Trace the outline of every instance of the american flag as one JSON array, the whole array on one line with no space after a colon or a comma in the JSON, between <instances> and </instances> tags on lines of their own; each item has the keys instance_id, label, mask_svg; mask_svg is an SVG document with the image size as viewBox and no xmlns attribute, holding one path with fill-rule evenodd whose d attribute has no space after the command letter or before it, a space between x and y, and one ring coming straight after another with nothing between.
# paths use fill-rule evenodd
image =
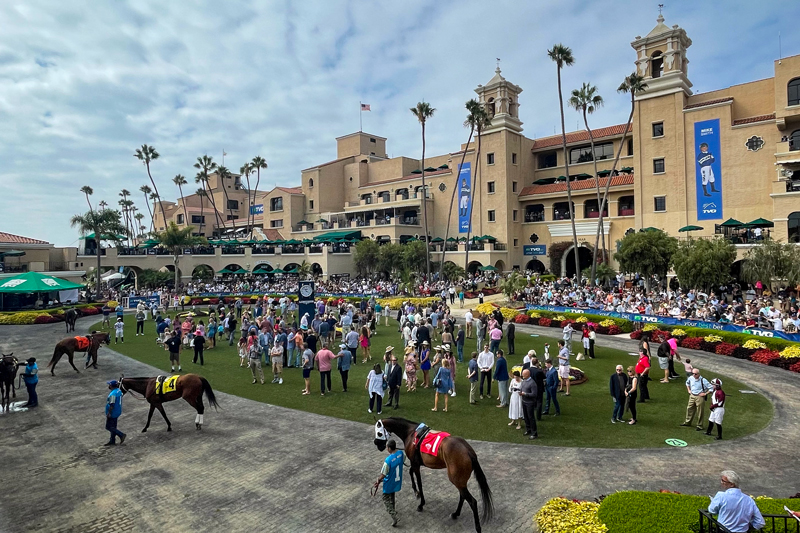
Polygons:
<instances>
[{"instance_id":1,"label":"american flag","mask_svg":"<svg viewBox=\"0 0 800 533\"><path fill-rule=\"evenodd\" d=\"M361 106L361 111L371 111L370 106L371 105L367 104L362 103Z\"/></svg>"}]
</instances>

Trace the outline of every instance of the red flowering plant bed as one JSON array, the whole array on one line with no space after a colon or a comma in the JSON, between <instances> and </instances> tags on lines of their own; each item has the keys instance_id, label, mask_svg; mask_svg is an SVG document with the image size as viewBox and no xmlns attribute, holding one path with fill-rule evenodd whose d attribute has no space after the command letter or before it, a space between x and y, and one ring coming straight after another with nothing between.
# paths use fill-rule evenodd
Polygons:
<instances>
[{"instance_id":1,"label":"red flowering plant bed","mask_svg":"<svg viewBox=\"0 0 800 533\"><path fill-rule=\"evenodd\" d=\"M750 360L757 362L762 364L769 365L771 361L780 358L779 352L763 349L755 351L750 357Z\"/></svg>"},{"instance_id":2,"label":"red flowering plant bed","mask_svg":"<svg viewBox=\"0 0 800 533\"><path fill-rule=\"evenodd\" d=\"M523 313L516 315L513 320L514 323L519 324L530 324L531 322L531 317Z\"/></svg>"},{"instance_id":3,"label":"red flowering plant bed","mask_svg":"<svg viewBox=\"0 0 800 533\"><path fill-rule=\"evenodd\" d=\"M789 370L793 372L800 373L800 362L796 363L795 363L789 367Z\"/></svg>"},{"instance_id":4,"label":"red flowering plant bed","mask_svg":"<svg viewBox=\"0 0 800 533\"><path fill-rule=\"evenodd\" d=\"M739 348L735 345L730 343L722 342L715 345L715 353L721 355L731 356L736 349Z\"/></svg>"},{"instance_id":5,"label":"red flowering plant bed","mask_svg":"<svg viewBox=\"0 0 800 533\"><path fill-rule=\"evenodd\" d=\"M563 328L570 324L574 326L575 322L573 320L567 319L560 322L559 327Z\"/></svg>"},{"instance_id":6,"label":"red flowering plant bed","mask_svg":"<svg viewBox=\"0 0 800 533\"><path fill-rule=\"evenodd\" d=\"M84 307L79 310L82 315L86 316L93 315L97 315L101 313L100 309L96 307ZM60 320L58 321L63 321L63 318Z\"/></svg>"},{"instance_id":7,"label":"red flowering plant bed","mask_svg":"<svg viewBox=\"0 0 800 533\"><path fill-rule=\"evenodd\" d=\"M680 346L688 349L701 350L703 349L703 345L705 342L703 338L697 337L687 337L680 341Z\"/></svg>"},{"instance_id":8,"label":"red flowering plant bed","mask_svg":"<svg viewBox=\"0 0 800 533\"><path fill-rule=\"evenodd\" d=\"M64 320L63 315L60 317L49 315L40 315L34 319L34 324L47 324L59 322L63 322Z\"/></svg>"},{"instance_id":9,"label":"red flowering plant bed","mask_svg":"<svg viewBox=\"0 0 800 533\"><path fill-rule=\"evenodd\" d=\"M639 340L642 338L643 332L642 330L635 330L631 332L630 337L631 339L635 340Z\"/></svg>"},{"instance_id":10,"label":"red flowering plant bed","mask_svg":"<svg viewBox=\"0 0 800 533\"><path fill-rule=\"evenodd\" d=\"M548 327L551 325L552 321L551 319L543 317L542 317L538 319L538 325L544 327Z\"/></svg>"},{"instance_id":11,"label":"red flowering plant bed","mask_svg":"<svg viewBox=\"0 0 800 533\"><path fill-rule=\"evenodd\" d=\"M610 335L618 335L623 333L623 331L621 327L617 325L612 325L607 328L607 334Z\"/></svg>"},{"instance_id":12,"label":"red flowering plant bed","mask_svg":"<svg viewBox=\"0 0 800 533\"><path fill-rule=\"evenodd\" d=\"M799 362L800 362L800 357L792 357L790 358L780 357L769 362L769 366L773 366L788 370L792 367L791 366Z\"/></svg>"},{"instance_id":13,"label":"red flowering plant bed","mask_svg":"<svg viewBox=\"0 0 800 533\"><path fill-rule=\"evenodd\" d=\"M755 352L753 349L745 348L741 346L737 346L730 355L735 358L740 359L745 359L750 360L751 354Z\"/></svg>"},{"instance_id":14,"label":"red flowering plant bed","mask_svg":"<svg viewBox=\"0 0 800 533\"><path fill-rule=\"evenodd\" d=\"M662 343L672 337L669 331L658 330L654 330L650 332L651 336L651 340L654 342Z\"/></svg>"}]
</instances>

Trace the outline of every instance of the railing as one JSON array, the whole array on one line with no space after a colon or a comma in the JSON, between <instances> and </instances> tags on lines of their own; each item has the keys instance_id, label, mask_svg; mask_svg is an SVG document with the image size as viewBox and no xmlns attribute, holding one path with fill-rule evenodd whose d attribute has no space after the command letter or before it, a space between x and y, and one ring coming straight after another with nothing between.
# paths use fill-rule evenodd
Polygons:
<instances>
[{"instance_id":1,"label":"railing","mask_svg":"<svg viewBox=\"0 0 800 533\"><path fill-rule=\"evenodd\" d=\"M620 208L618 212L618 216L631 216L635 215L635 209L633 208Z\"/></svg>"},{"instance_id":2,"label":"railing","mask_svg":"<svg viewBox=\"0 0 800 533\"><path fill-rule=\"evenodd\" d=\"M282 254L302 254L306 251L304 245L283 245L282 250Z\"/></svg>"},{"instance_id":3,"label":"railing","mask_svg":"<svg viewBox=\"0 0 800 533\"><path fill-rule=\"evenodd\" d=\"M471 251L483 251L485 248L484 243L469 243L467 248Z\"/></svg>"},{"instance_id":4,"label":"railing","mask_svg":"<svg viewBox=\"0 0 800 533\"><path fill-rule=\"evenodd\" d=\"M554 213L554 218L552 219L558 221L563 220L570 220L570 216L569 212L563 213L557 212L559 213Z\"/></svg>"},{"instance_id":5,"label":"railing","mask_svg":"<svg viewBox=\"0 0 800 533\"><path fill-rule=\"evenodd\" d=\"M390 224L391 220L389 217L389 219L385 218L377 218L376 221L376 225L386 225Z\"/></svg>"},{"instance_id":6,"label":"railing","mask_svg":"<svg viewBox=\"0 0 800 533\"><path fill-rule=\"evenodd\" d=\"M275 247L271 246L254 246L252 250L252 255L275 255Z\"/></svg>"},{"instance_id":7,"label":"railing","mask_svg":"<svg viewBox=\"0 0 800 533\"><path fill-rule=\"evenodd\" d=\"M91 256L96 256L96 250L94 249L87 249L89 250L84 250L83 252L78 254L78 255ZM105 247L100 249L100 253L101 257L106 255L106 251Z\"/></svg>"},{"instance_id":8,"label":"railing","mask_svg":"<svg viewBox=\"0 0 800 533\"><path fill-rule=\"evenodd\" d=\"M349 245L335 244L333 244L331 249L331 253L338 254L348 254L350 253L350 249Z\"/></svg>"},{"instance_id":9,"label":"railing","mask_svg":"<svg viewBox=\"0 0 800 533\"><path fill-rule=\"evenodd\" d=\"M222 249L222 255L244 255L244 247L236 246L224 246L220 249Z\"/></svg>"},{"instance_id":10,"label":"railing","mask_svg":"<svg viewBox=\"0 0 800 533\"><path fill-rule=\"evenodd\" d=\"M599 218L601 212L597 211L589 211L585 213L585 218ZM603 214L604 218L608 216L608 212L606 210Z\"/></svg>"},{"instance_id":11,"label":"railing","mask_svg":"<svg viewBox=\"0 0 800 533\"><path fill-rule=\"evenodd\" d=\"M402 217L397 221L402 225L419 225L418 218L416 217Z\"/></svg>"},{"instance_id":12,"label":"railing","mask_svg":"<svg viewBox=\"0 0 800 533\"><path fill-rule=\"evenodd\" d=\"M796 192L800 191L800 180L787 180L786 183L786 192Z\"/></svg>"},{"instance_id":13,"label":"railing","mask_svg":"<svg viewBox=\"0 0 800 533\"><path fill-rule=\"evenodd\" d=\"M507 244L503 243L494 243L493 248L496 251L506 251L507 249Z\"/></svg>"},{"instance_id":14,"label":"railing","mask_svg":"<svg viewBox=\"0 0 800 533\"><path fill-rule=\"evenodd\" d=\"M458 251L458 247L457 243L447 243L444 249L447 251Z\"/></svg>"},{"instance_id":15,"label":"railing","mask_svg":"<svg viewBox=\"0 0 800 533\"><path fill-rule=\"evenodd\" d=\"M786 515L763 515L766 525L760 531L763 533L775 533L779 532L792 533L800 533L800 521L793 517ZM732 533L729 529L719 523L707 510L701 509L699 512L700 519L699 526L699 533Z\"/></svg>"},{"instance_id":16,"label":"railing","mask_svg":"<svg viewBox=\"0 0 800 533\"><path fill-rule=\"evenodd\" d=\"M530 212L525 214L525 222L542 222L545 220L545 216L544 212Z\"/></svg>"},{"instance_id":17,"label":"railing","mask_svg":"<svg viewBox=\"0 0 800 533\"><path fill-rule=\"evenodd\" d=\"M312 254L319 254L323 253L323 247L321 246L310 246L309 249L309 253Z\"/></svg>"},{"instance_id":18,"label":"railing","mask_svg":"<svg viewBox=\"0 0 800 533\"><path fill-rule=\"evenodd\" d=\"M28 272L28 264L14 265L9 265L3 264L1 269L0 267L0 272L11 273L21 273Z\"/></svg>"},{"instance_id":19,"label":"railing","mask_svg":"<svg viewBox=\"0 0 800 533\"><path fill-rule=\"evenodd\" d=\"M211 246L202 246L200 247L194 247L190 250L192 255L215 255L215 249Z\"/></svg>"}]
</instances>

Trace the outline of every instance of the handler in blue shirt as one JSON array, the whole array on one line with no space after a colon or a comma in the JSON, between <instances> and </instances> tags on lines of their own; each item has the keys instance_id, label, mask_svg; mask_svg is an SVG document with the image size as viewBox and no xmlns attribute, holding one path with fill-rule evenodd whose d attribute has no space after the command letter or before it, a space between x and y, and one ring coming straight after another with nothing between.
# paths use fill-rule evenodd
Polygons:
<instances>
[{"instance_id":1,"label":"handler in blue shirt","mask_svg":"<svg viewBox=\"0 0 800 533\"><path fill-rule=\"evenodd\" d=\"M724 490L716 493L708 508L709 513L718 515L717 521L733 533L744 533L749 531L750 526L759 530L766 526L765 521L753 499L742 493L739 487L739 477L734 471L729 470L721 472L721 484Z\"/></svg>"},{"instance_id":2,"label":"handler in blue shirt","mask_svg":"<svg viewBox=\"0 0 800 533\"><path fill-rule=\"evenodd\" d=\"M36 360L34 357L27 359L27 362L24 373L22 374L28 394L28 402L21 407L33 408L38 406L38 396L36 392L36 388L38 381L38 368L36 364Z\"/></svg>"},{"instance_id":3,"label":"handler in blue shirt","mask_svg":"<svg viewBox=\"0 0 800 533\"><path fill-rule=\"evenodd\" d=\"M107 398L107 402L105 410L106 418L106 428L110 433L110 441L104 446L111 446L116 445L116 437L120 437L120 444L124 443L126 435L117 429L117 422L118 418L122 413L122 400L123 394L119 387L119 383L117 380L107 381L110 392Z\"/></svg>"},{"instance_id":4,"label":"handler in blue shirt","mask_svg":"<svg viewBox=\"0 0 800 533\"><path fill-rule=\"evenodd\" d=\"M384 461L378 481L383 483L383 501L387 511L393 519L392 526L396 527L398 523L397 513L395 509L395 494L401 490L402 483L404 454L402 450L396 450L396 442L391 438L387 443L387 451L389 455Z\"/></svg>"}]
</instances>

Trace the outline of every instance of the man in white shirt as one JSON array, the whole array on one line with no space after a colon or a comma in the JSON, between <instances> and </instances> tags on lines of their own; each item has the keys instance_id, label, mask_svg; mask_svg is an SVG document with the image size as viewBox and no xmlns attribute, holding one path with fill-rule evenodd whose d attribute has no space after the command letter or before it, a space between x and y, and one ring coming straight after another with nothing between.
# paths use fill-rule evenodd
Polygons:
<instances>
[{"instance_id":1,"label":"man in white shirt","mask_svg":"<svg viewBox=\"0 0 800 533\"><path fill-rule=\"evenodd\" d=\"M480 399L484 398L483 393L484 381L487 381L487 396L491 398L491 385L492 379L491 372L494 365L494 354L489 349L488 343L483 350L478 356L477 362L480 373L480 386L479 384Z\"/></svg>"},{"instance_id":2,"label":"man in white shirt","mask_svg":"<svg viewBox=\"0 0 800 533\"><path fill-rule=\"evenodd\" d=\"M473 314L470 308L465 315L466 331L466 338L472 338L473 318Z\"/></svg>"}]
</instances>

